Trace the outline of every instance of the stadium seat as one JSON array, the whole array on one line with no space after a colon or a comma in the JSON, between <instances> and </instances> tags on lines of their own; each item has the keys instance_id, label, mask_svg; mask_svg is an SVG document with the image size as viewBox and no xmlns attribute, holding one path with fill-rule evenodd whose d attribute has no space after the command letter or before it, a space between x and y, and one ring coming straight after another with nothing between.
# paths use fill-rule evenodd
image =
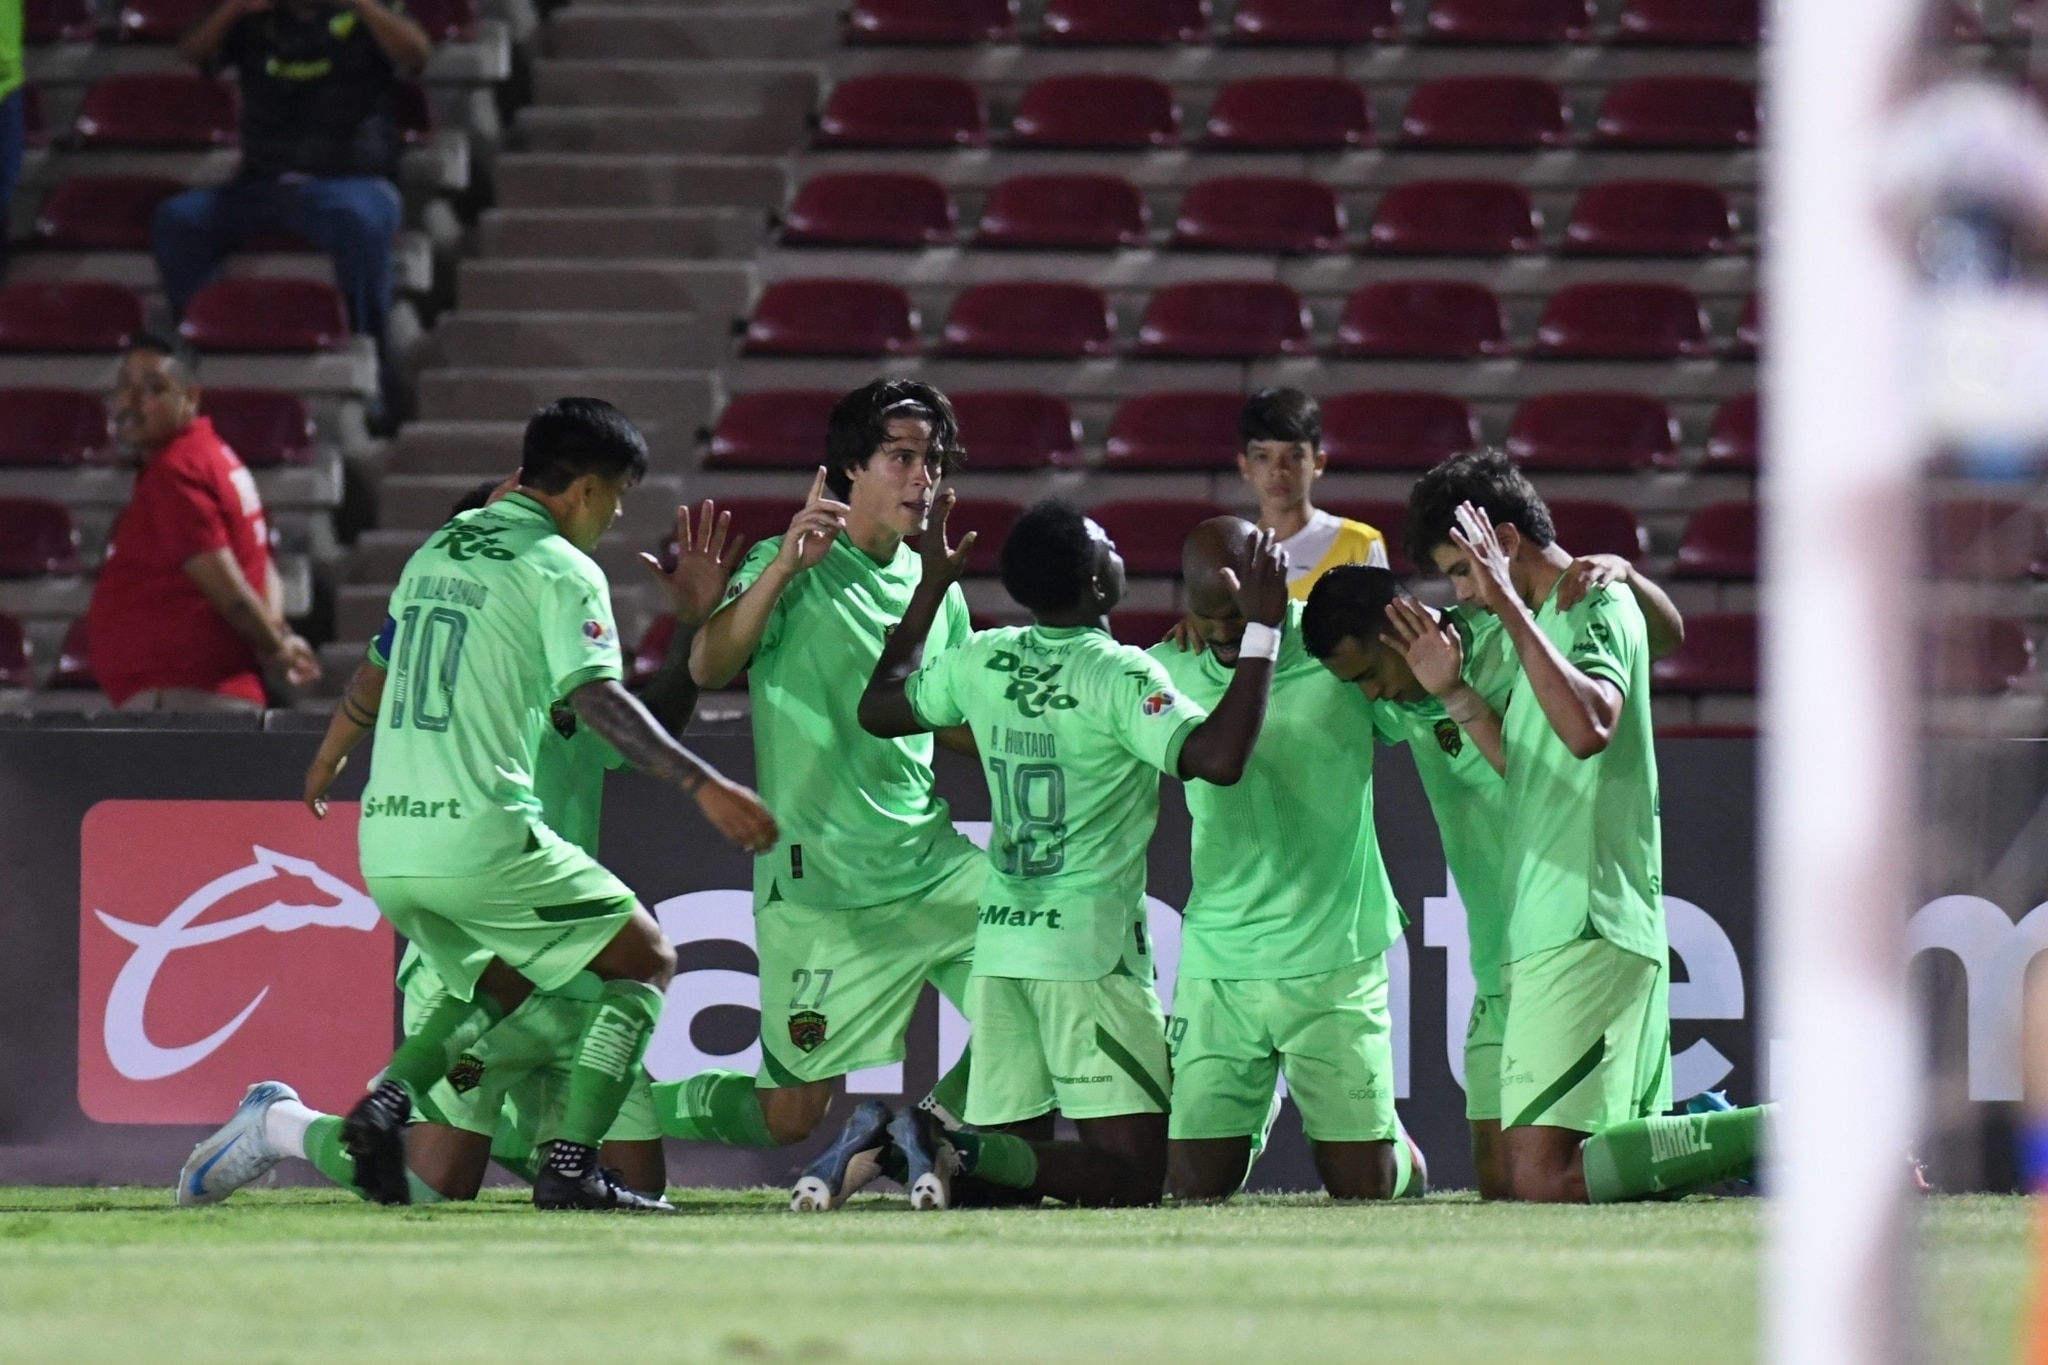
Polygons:
<instances>
[{"instance_id":1,"label":"stadium seat","mask_svg":"<svg viewBox=\"0 0 2048 1365\"><path fill-rule=\"evenodd\" d=\"M1386 500L1347 500L1319 501L1318 506L1333 515L1363 523L1380 531L1383 535L1391 569L1398 574L1413 575L1418 567L1406 556L1404 543L1407 510L1405 502Z\"/></svg>"},{"instance_id":2,"label":"stadium seat","mask_svg":"<svg viewBox=\"0 0 2048 1365\"><path fill-rule=\"evenodd\" d=\"M395 112L402 143L407 147L423 145L431 140L436 126L436 120L431 102L424 88L415 82L399 82L394 91Z\"/></svg>"},{"instance_id":3,"label":"stadium seat","mask_svg":"<svg viewBox=\"0 0 2048 1365\"><path fill-rule=\"evenodd\" d=\"M104 352L120 350L146 325L146 309L141 295L123 285L91 281L69 281L56 283L22 283L0 288L0 352Z\"/></svg>"},{"instance_id":4,"label":"stadium seat","mask_svg":"<svg viewBox=\"0 0 2048 1365\"><path fill-rule=\"evenodd\" d=\"M918 316L907 293L894 284L872 280L812 279L776 282L763 289L745 333L743 351L756 355L909 355L918 351Z\"/></svg>"},{"instance_id":5,"label":"stadium seat","mask_svg":"<svg viewBox=\"0 0 2048 1365\"><path fill-rule=\"evenodd\" d=\"M1155 610L1125 610L1112 613L1110 623L1111 636L1120 643L1141 649L1147 649L1167 638L1184 617L1179 611Z\"/></svg>"},{"instance_id":6,"label":"stadium seat","mask_svg":"<svg viewBox=\"0 0 2048 1365\"><path fill-rule=\"evenodd\" d=\"M50 575L76 576L85 570L79 556L79 535L68 509L60 503L34 497L0 497L0 578L26 578Z\"/></svg>"},{"instance_id":7,"label":"stadium seat","mask_svg":"<svg viewBox=\"0 0 2048 1365\"><path fill-rule=\"evenodd\" d=\"M1183 543L1195 524L1227 513L1216 503L1198 499L1135 499L1101 503L1087 509L1089 516L1097 522L1115 543L1129 572L1134 575L1179 575Z\"/></svg>"},{"instance_id":8,"label":"stadium seat","mask_svg":"<svg viewBox=\"0 0 2048 1365\"><path fill-rule=\"evenodd\" d=\"M1132 183L1113 175L1016 176L994 185L985 201L976 241L979 246L1039 249L1105 249L1145 247L1150 241L1150 212L1143 194Z\"/></svg>"},{"instance_id":9,"label":"stadium seat","mask_svg":"<svg viewBox=\"0 0 2048 1365\"><path fill-rule=\"evenodd\" d=\"M88 462L109 446L111 436L108 412L98 395L71 389L45 388L0 388L0 467L72 466Z\"/></svg>"},{"instance_id":10,"label":"stadium seat","mask_svg":"<svg viewBox=\"0 0 2048 1365\"><path fill-rule=\"evenodd\" d=\"M1427 37L1442 42L1504 45L1580 43L1596 41L1594 6L1590 0L1430 0L1425 27Z\"/></svg>"},{"instance_id":11,"label":"stadium seat","mask_svg":"<svg viewBox=\"0 0 2048 1365\"><path fill-rule=\"evenodd\" d=\"M803 505L802 498L794 490L789 497L738 497L719 501L720 512L731 514L728 536L750 546L766 539L784 534L789 524ZM792 480L793 491L797 481ZM671 544L671 556L675 547Z\"/></svg>"},{"instance_id":12,"label":"stadium seat","mask_svg":"<svg viewBox=\"0 0 2048 1365\"><path fill-rule=\"evenodd\" d=\"M1116 347L1116 319L1106 294L1092 286L1068 282L1018 281L969 286L955 297L944 327L941 349L952 355L980 357L1069 358L1113 355Z\"/></svg>"},{"instance_id":13,"label":"stadium seat","mask_svg":"<svg viewBox=\"0 0 2048 1365\"><path fill-rule=\"evenodd\" d=\"M1305 178L1264 176L1214 178L1192 186L1183 198L1175 224L1173 245L1180 248L1292 254L1344 251L1346 244L1345 213L1334 192L1323 183Z\"/></svg>"},{"instance_id":14,"label":"stadium seat","mask_svg":"<svg viewBox=\"0 0 2048 1365\"><path fill-rule=\"evenodd\" d=\"M1459 359L1508 353L1506 317L1498 297L1484 285L1465 281L1389 281L1365 285L1350 296L1340 318L1332 354L1342 357Z\"/></svg>"},{"instance_id":15,"label":"stadium seat","mask_svg":"<svg viewBox=\"0 0 2048 1365\"><path fill-rule=\"evenodd\" d=\"M1625 148L1734 148L1758 145L1757 90L1752 82L1713 76L1662 76L1621 80L1608 87L1596 118L1592 142L1599 146Z\"/></svg>"},{"instance_id":16,"label":"stadium seat","mask_svg":"<svg viewBox=\"0 0 2048 1365\"><path fill-rule=\"evenodd\" d=\"M1526 190L1509 182L1488 180L1437 180L1412 182L1389 189L1379 201L1366 241L1371 250L1392 254L1453 255L1500 255L1541 250L1542 217Z\"/></svg>"},{"instance_id":17,"label":"stadium seat","mask_svg":"<svg viewBox=\"0 0 2048 1365\"><path fill-rule=\"evenodd\" d=\"M1534 470L1629 472L1657 465L1676 466L1679 446L1679 425L1665 401L1651 395L1626 392L1561 392L1524 399L1512 421L1505 446L1510 458Z\"/></svg>"},{"instance_id":18,"label":"stadium seat","mask_svg":"<svg viewBox=\"0 0 2048 1365\"><path fill-rule=\"evenodd\" d=\"M931 176L913 173L862 172L815 175L799 189L783 216L780 240L785 245L915 248L952 242L957 222L957 212L947 188Z\"/></svg>"},{"instance_id":19,"label":"stadium seat","mask_svg":"<svg viewBox=\"0 0 2048 1365\"><path fill-rule=\"evenodd\" d=\"M1336 77L1306 75L1244 79L1223 86L1211 104L1206 123L1206 145L1213 150L1331 151L1370 145L1373 139L1371 111L1365 90L1355 82Z\"/></svg>"},{"instance_id":20,"label":"stadium seat","mask_svg":"<svg viewBox=\"0 0 2048 1365\"><path fill-rule=\"evenodd\" d=\"M19 621L9 615L0 615L0 688L25 689L34 685L30 645Z\"/></svg>"},{"instance_id":21,"label":"stadium seat","mask_svg":"<svg viewBox=\"0 0 2048 1365\"><path fill-rule=\"evenodd\" d=\"M1605 282L1570 285L1549 298L1539 321L1534 354L1547 358L1656 359L1702 356L1712 352L1706 315L1695 294L1681 285L1653 282Z\"/></svg>"},{"instance_id":22,"label":"stadium seat","mask_svg":"<svg viewBox=\"0 0 2048 1365\"><path fill-rule=\"evenodd\" d=\"M95 36L96 20L91 0L25 0L22 10L22 41L29 46L43 46L56 43L90 43Z\"/></svg>"},{"instance_id":23,"label":"stadium seat","mask_svg":"<svg viewBox=\"0 0 2048 1365\"><path fill-rule=\"evenodd\" d=\"M1440 77L1419 83L1410 94L1402 119L1402 139L1411 146L1453 149L1520 149L1569 145L1572 135L1571 112L1562 90L1552 82L1533 76L1479 76Z\"/></svg>"},{"instance_id":24,"label":"stadium seat","mask_svg":"<svg viewBox=\"0 0 2048 1365\"><path fill-rule=\"evenodd\" d=\"M1753 46L1759 41L1761 9L1760 0L1625 0L1618 21L1617 42L1653 44Z\"/></svg>"},{"instance_id":25,"label":"stadium seat","mask_svg":"<svg viewBox=\"0 0 2048 1365\"><path fill-rule=\"evenodd\" d=\"M947 524L947 534L955 546L971 532L977 537L969 551L967 569L970 574L991 575L999 572L1002 546L1024 509L1014 501L979 498L962 498L952 509Z\"/></svg>"},{"instance_id":26,"label":"stadium seat","mask_svg":"<svg viewBox=\"0 0 2048 1365\"><path fill-rule=\"evenodd\" d=\"M993 391L955 393L951 397L972 471L1030 470L1046 468L1078 468L1082 463L1079 424L1067 400L1059 395L1035 392Z\"/></svg>"},{"instance_id":27,"label":"stadium seat","mask_svg":"<svg viewBox=\"0 0 2048 1365\"><path fill-rule=\"evenodd\" d=\"M1211 28L1208 0L1047 0L1036 41L1049 45L1132 45L1157 46L1207 42Z\"/></svg>"},{"instance_id":28,"label":"stadium seat","mask_svg":"<svg viewBox=\"0 0 2048 1365\"><path fill-rule=\"evenodd\" d=\"M1586 499L1557 499L1549 503L1558 544L1575 556L1612 554L1637 563L1649 554L1648 537L1635 512L1629 506L1613 501Z\"/></svg>"},{"instance_id":29,"label":"stadium seat","mask_svg":"<svg viewBox=\"0 0 2048 1365\"><path fill-rule=\"evenodd\" d=\"M1481 442L1476 416L1464 400L1449 394L1421 391L1380 391L1339 394L1322 400L1323 448L1331 469L1427 469L1450 455L1476 448Z\"/></svg>"},{"instance_id":30,"label":"stadium seat","mask_svg":"<svg viewBox=\"0 0 2048 1365\"><path fill-rule=\"evenodd\" d=\"M924 148L979 147L988 143L987 111L979 87L956 77L935 74L889 73L845 78L834 87L819 118L815 142L820 147Z\"/></svg>"},{"instance_id":31,"label":"stadium seat","mask_svg":"<svg viewBox=\"0 0 2048 1365\"><path fill-rule=\"evenodd\" d=\"M1720 405L1712 419L1705 446L1706 467L1739 471L1755 471L1759 463L1759 419L1758 394L1751 392L1727 400Z\"/></svg>"},{"instance_id":32,"label":"stadium seat","mask_svg":"<svg viewBox=\"0 0 2048 1365\"><path fill-rule=\"evenodd\" d=\"M1579 193L1565 230L1563 250L1579 254L1689 256L1737 251L1740 247L1740 230L1729 197L1716 186L1686 181L1621 181L1588 186Z\"/></svg>"},{"instance_id":33,"label":"stadium seat","mask_svg":"<svg viewBox=\"0 0 2048 1365\"><path fill-rule=\"evenodd\" d=\"M49 138L49 128L45 106L40 88L31 82L22 85L24 141L28 147L35 148L47 146Z\"/></svg>"},{"instance_id":34,"label":"stadium seat","mask_svg":"<svg viewBox=\"0 0 2048 1365\"><path fill-rule=\"evenodd\" d=\"M776 469L814 469L823 459L829 414L841 395L829 390L763 391L730 395L712 430L704 463L705 468Z\"/></svg>"},{"instance_id":35,"label":"stadium seat","mask_svg":"<svg viewBox=\"0 0 2048 1365\"><path fill-rule=\"evenodd\" d=\"M1305 355L1313 352L1312 322L1307 305L1291 287L1272 281L1198 281L1164 286L1151 296L1140 324L1134 353L1145 356L1243 358L1279 355Z\"/></svg>"},{"instance_id":36,"label":"stadium seat","mask_svg":"<svg viewBox=\"0 0 2048 1365\"><path fill-rule=\"evenodd\" d=\"M263 468L286 464L302 464L312 460L317 444L315 425L303 399L294 392L271 389L202 387L199 413L211 419L218 433L249 468Z\"/></svg>"},{"instance_id":37,"label":"stadium seat","mask_svg":"<svg viewBox=\"0 0 2048 1365\"><path fill-rule=\"evenodd\" d=\"M1125 399L1112 418L1104 449L1104 471L1137 470L1234 470L1239 449L1238 422L1245 398L1236 392L1178 391L1138 395Z\"/></svg>"},{"instance_id":38,"label":"stadium seat","mask_svg":"<svg viewBox=\"0 0 2048 1365\"><path fill-rule=\"evenodd\" d=\"M60 645L59 658L46 686L54 690L97 690L98 684L92 663L89 632L86 617L79 617L69 627Z\"/></svg>"},{"instance_id":39,"label":"stadium seat","mask_svg":"<svg viewBox=\"0 0 2048 1365\"><path fill-rule=\"evenodd\" d=\"M1676 577L1733 580L1753 580L1757 575L1758 527L1757 504L1749 501L1715 503L1695 510L1688 519L1674 564Z\"/></svg>"},{"instance_id":40,"label":"stadium seat","mask_svg":"<svg viewBox=\"0 0 2048 1365\"><path fill-rule=\"evenodd\" d=\"M1677 651L1652 662L1651 677L1653 691L1683 694L1754 694L1758 691L1759 661L1758 623L1755 616L1744 613L1708 613L1687 617L1684 642Z\"/></svg>"},{"instance_id":41,"label":"stadium seat","mask_svg":"<svg viewBox=\"0 0 2048 1365\"><path fill-rule=\"evenodd\" d=\"M1929 623L1928 642L1929 680L1933 690L1944 695L1997 696L2032 683L2035 673L2034 649L2021 623L2009 619L1943 616Z\"/></svg>"},{"instance_id":42,"label":"stadium seat","mask_svg":"<svg viewBox=\"0 0 2048 1365\"><path fill-rule=\"evenodd\" d=\"M178 180L153 176L77 176L57 182L43 200L32 230L37 245L57 249L83 251L149 250L154 215L161 202L187 188Z\"/></svg>"},{"instance_id":43,"label":"stadium seat","mask_svg":"<svg viewBox=\"0 0 2048 1365\"><path fill-rule=\"evenodd\" d=\"M479 0L406 0L406 11L436 43L474 41L480 17Z\"/></svg>"},{"instance_id":44,"label":"stadium seat","mask_svg":"<svg viewBox=\"0 0 2048 1365\"><path fill-rule=\"evenodd\" d=\"M2048 578L2048 524L2039 510L2021 503L1991 499L1957 499L1935 503L1929 510L1929 568L1936 578L2003 581Z\"/></svg>"},{"instance_id":45,"label":"stadium seat","mask_svg":"<svg viewBox=\"0 0 2048 1365\"><path fill-rule=\"evenodd\" d=\"M856 44L955 45L1016 41L1018 35L1017 0L855 0L846 17L846 40Z\"/></svg>"},{"instance_id":46,"label":"stadium seat","mask_svg":"<svg viewBox=\"0 0 2048 1365\"><path fill-rule=\"evenodd\" d=\"M201 287L190 299L178 331L201 351L299 352L329 349L345 344L350 334L345 305L339 292L329 284L311 280L230 278L215 280Z\"/></svg>"},{"instance_id":47,"label":"stadium seat","mask_svg":"<svg viewBox=\"0 0 2048 1365\"><path fill-rule=\"evenodd\" d=\"M1080 74L1046 77L1031 84L1023 91L1012 119L1010 142L1012 146L1045 149L1131 150L1179 145L1182 112L1171 88L1162 82L1145 76L1122 74Z\"/></svg>"},{"instance_id":48,"label":"stadium seat","mask_svg":"<svg viewBox=\"0 0 2048 1365\"><path fill-rule=\"evenodd\" d=\"M124 0L115 16L115 32L124 41L151 44L175 44L185 32L216 8L205 0Z\"/></svg>"},{"instance_id":49,"label":"stadium seat","mask_svg":"<svg viewBox=\"0 0 2048 1365\"><path fill-rule=\"evenodd\" d=\"M665 612L654 617L632 654L627 682L628 687L636 692L643 688L660 672L674 638L676 619L673 613Z\"/></svg>"},{"instance_id":50,"label":"stadium seat","mask_svg":"<svg viewBox=\"0 0 2048 1365\"><path fill-rule=\"evenodd\" d=\"M1245 45L1328 46L1402 42L1404 38L1399 0L1238 0L1229 33L1231 41Z\"/></svg>"},{"instance_id":51,"label":"stadium seat","mask_svg":"<svg viewBox=\"0 0 2048 1365\"><path fill-rule=\"evenodd\" d=\"M1735 341L1730 346L1729 353L1732 358L1754 359L1759 353L1762 339L1761 306L1760 296L1752 294L1746 301L1738 322Z\"/></svg>"},{"instance_id":52,"label":"stadium seat","mask_svg":"<svg viewBox=\"0 0 2048 1365\"><path fill-rule=\"evenodd\" d=\"M226 147L239 142L239 103L233 86L198 75L163 73L132 73L106 77L87 90L73 126L80 146L158 149Z\"/></svg>"}]
</instances>

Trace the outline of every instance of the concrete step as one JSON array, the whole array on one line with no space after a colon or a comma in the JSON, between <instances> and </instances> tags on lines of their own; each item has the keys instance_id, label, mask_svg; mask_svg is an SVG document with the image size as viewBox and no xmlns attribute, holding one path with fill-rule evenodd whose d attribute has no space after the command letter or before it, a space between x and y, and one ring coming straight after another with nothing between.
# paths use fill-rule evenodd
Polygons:
<instances>
[{"instance_id":1,"label":"concrete step","mask_svg":"<svg viewBox=\"0 0 2048 1365\"><path fill-rule=\"evenodd\" d=\"M605 264L528 258L462 261L458 275L458 302L460 309L505 312L567 310L601 312L695 313L708 318L737 318L750 307L753 273L751 264L654 261L618 261Z\"/></svg>"},{"instance_id":2,"label":"concrete step","mask_svg":"<svg viewBox=\"0 0 2048 1365\"><path fill-rule=\"evenodd\" d=\"M719 364L730 348L730 320L723 315L708 319L697 313L492 312L463 309L450 315L428 338L426 363L446 367L567 368L708 368Z\"/></svg>"},{"instance_id":3,"label":"concrete step","mask_svg":"<svg viewBox=\"0 0 2048 1365\"><path fill-rule=\"evenodd\" d=\"M514 421L457 421L419 421L408 423L395 438L385 466L385 473L464 473L478 478L501 477L519 465L523 423ZM698 427L666 425L651 421L637 422L648 441L653 467L674 474L695 468Z\"/></svg>"},{"instance_id":4,"label":"concrete step","mask_svg":"<svg viewBox=\"0 0 2048 1365\"><path fill-rule=\"evenodd\" d=\"M763 110L741 106L716 106L683 110L638 108L538 107L523 110L516 120L514 138L518 145L533 152L666 153L687 152L732 155L761 154L778 155L799 150L806 142L806 115L799 110Z\"/></svg>"},{"instance_id":5,"label":"concrete step","mask_svg":"<svg viewBox=\"0 0 2048 1365\"><path fill-rule=\"evenodd\" d=\"M740 61L650 61L543 59L535 64L536 106L555 108L645 106L670 110L706 107L742 107L767 111L808 113L819 106L821 80L817 66L791 63Z\"/></svg>"},{"instance_id":6,"label":"concrete step","mask_svg":"<svg viewBox=\"0 0 2048 1365\"><path fill-rule=\"evenodd\" d=\"M789 193L789 175L782 160L763 157L739 157L514 153L502 156L496 164L499 208L555 208L578 207L638 208L755 207L773 211L781 209Z\"/></svg>"},{"instance_id":7,"label":"concrete step","mask_svg":"<svg viewBox=\"0 0 2048 1365\"><path fill-rule=\"evenodd\" d=\"M822 58L838 47L839 29L832 11L800 5L760 3L742 5L673 7L645 5L576 4L553 16L543 37L543 53L552 57L647 59L707 59Z\"/></svg>"},{"instance_id":8,"label":"concrete step","mask_svg":"<svg viewBox=\"0 0 2048 1365\"><path fill-rule=\"evenodd\" d=\"M451 505L474 487L477 480L466 474L446 475L390 475L383 483L380 508L380 530L429 532L444 524ZM652 474L633 489L621 503L621 514L607 538L629 540L639 547L657 543L663 535L673 531L675 511L683 496L680 477Z\"/></svg>"},{"instance_id":9,"label":"concrete step","mask_svg":"<svg viewBox=\"0 0 2048 1365\"><path fill-rule=\"evenodd\" d=\"M491 209L483 214L477 239L478 254L489 257L515 258L620 260L634 258L747 260L766 238L767 218L761 210L727 209Z\"/></svg>"},{"instance_id":10,"label":"concrete step","mask_svg":"<svg viewBox=\"0 0 2048 1365\"><path fill-rule=\"evenodd\" d=\"M419 417L428 421L472 421L523 422L535 408L568 394L606 398L637 423L659 426L666 431L691 431L708 423L715 406L715 377L709 372L680 370L537 369L529 370L450 368L423 371L420 377Z\"/></svg>"}]
</instances>

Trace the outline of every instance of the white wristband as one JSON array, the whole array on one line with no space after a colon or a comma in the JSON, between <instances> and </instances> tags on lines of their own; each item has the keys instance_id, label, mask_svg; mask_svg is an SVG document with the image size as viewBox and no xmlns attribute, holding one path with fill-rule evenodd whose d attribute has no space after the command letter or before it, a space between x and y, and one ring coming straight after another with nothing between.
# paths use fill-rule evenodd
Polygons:
<instances>
[{"instance_id":1,"label":"white wristband","mask_svg":"<svg viewBox=\"0 0 2048 1365\"><path fill-rule=\"evenodd\" d=\"M1238 653L1240 659L1250 658L1276 661L1280 650L1282 634L1281 629L1254 622L1246 625L1239 644Z\"/></svg>"}]
</instances>

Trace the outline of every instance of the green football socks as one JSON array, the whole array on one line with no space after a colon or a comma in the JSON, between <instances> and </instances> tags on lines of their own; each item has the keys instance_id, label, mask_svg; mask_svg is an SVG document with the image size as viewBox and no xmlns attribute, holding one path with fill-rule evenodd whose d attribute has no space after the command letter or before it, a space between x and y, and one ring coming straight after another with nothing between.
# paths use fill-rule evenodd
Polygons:
<instances>
[{"instance_id":1,"label":"green football socks","mask_svg":"<svg viewBox=\"0 0 2048 1365\"><path fill-rule=\"evenodd\" d=\"M330 1181L362 1198L367 1198L357 1186L355 1162L344 1147L341 1135L343 1120L340 1116L327 1115L314 1120L307 1130L304 1140L305 1159ZM413 1205L447 1202L444 1197L409 1170L406 1177Z\"/></svg>"},{"instance_id":2,"label":"green football socks","mask_svg":"<svg viewBox=\"0 0 2048 1365\"><path fill-rule=\"evenodd\" d=\"M627 980L605 981L596 1007L582 1033L571 1064L569 1090L558 1140L595 1151L612 1125L632 1085L633 1077L661 1014L664 994L651 984Z\"/></svg>"},{"instance_id":3,"label":"green football socks","mask_svg":"<svg viewBox=\"0 0 2048 1365\"><path fill-rule=\"evenodd\" d=\"M479 990L474 999L467 1002L448 995L440 999L399 1046L381 1077L401 1084L416 1101L449 1072L464 1052L505 1015L501 1007L488 995Z\"/></svg>"},{"instance_id":4,"label":"green football socks","mask_svg":"<svg viewBox=\"0 0 2048 1365\"><path fill-rule=\"evenodd\" d=\"M1589 1202L1598 1203L1684 1194L1725 1180L1746 1177L1755 1169L1771 1105L1700 1114L1690 1114L1632 1120L1588 1138L1583 1149L1583 1166Z\"/></svg>"},{"instance_id":5,"label":"green football socks","mask_svg":"<svg viewBox=\"0 0 2048 1365\"><path fill-rule=\"evenodd\" d=\"M971 1044L951 1069L938 1079L930 1093L931 1102L941 1108L953 1123L959 1122L965 1113L971 1064Z\"/></svg>"},{"instance_id":6,"label":"green football socks","mask_svg":"<svg viewBox=\"0 0 2048 1365\"><path fill-rule=\"evenodd\" d=\"M652 1088L660 1130L665 1137L751 1148L771 1148L776 1146L757 1096L754 1076L729 1070L707 1070L679 1082L655 1083Z\"/></svg>"},{"instance_id":7,"label":"green football socks","mask_svg":"<svg viewBox=\"0 0 2048 1365\"><path fill-rule=\"evenodd\" d=\"M1029 1142L1012 1134L961 1130L947 1134L962 1158L962 1173L1010 1188L1029 1189L1036 1183L1038 1172L1038 1156Z\"/></svg>"}]
</instances>

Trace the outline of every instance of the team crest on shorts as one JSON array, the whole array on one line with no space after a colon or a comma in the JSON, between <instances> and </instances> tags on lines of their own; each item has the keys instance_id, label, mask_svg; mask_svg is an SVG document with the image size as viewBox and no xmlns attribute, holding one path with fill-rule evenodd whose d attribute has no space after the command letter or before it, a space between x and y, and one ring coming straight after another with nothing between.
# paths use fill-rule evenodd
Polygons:
<instances>
[{"instance_id":1,"label":"team crest on shorts","mask_svg":"<svg viewBox=\"0 0 2048 1365\"><path fill-rule=\"evenodd\" d=\"M791 1014L788 1022L789 1034L792 1044L805 1053L810 1053L827 1040L827 1017L821 1013L813 1010L802 1010Z\"/></svg>"},{"instance_id":2,"label":"team crest on shorts","mask_svg":"<svg viewBox=\"0 0 2048 1365\"><path fill-rule=\"evenodd\" d=\"M1450 757L1455 758L1461 754L1464 743L1461 730L1455 721L1446 718L1435 723L1434 734L1439 747Z\"/></svg>"},{"instance_id":3,"label":"team crest on shorts","mask_svg":"<svg viewBox=\"0 0 2048 1365\"><path fill-rule=\"evenodd\" d=\"M1172 692L1160 691L1146 697L1141 708L1146 717L1156 717L1173 706L1177 700Z\"/></svg>"},{"instance_id":4,"label":"team crest on shorts","mask_svg":"<svg viewBox=\"0 0 2048 1365\"><path fill-rule=\"evenodd\" d=\"M465 1094L475 1089L480 1085L485 1069L485 1062L472 1053L464 1052L446 1075L445 1080L456 1093Z\"/></svg>"}]
</instances>

